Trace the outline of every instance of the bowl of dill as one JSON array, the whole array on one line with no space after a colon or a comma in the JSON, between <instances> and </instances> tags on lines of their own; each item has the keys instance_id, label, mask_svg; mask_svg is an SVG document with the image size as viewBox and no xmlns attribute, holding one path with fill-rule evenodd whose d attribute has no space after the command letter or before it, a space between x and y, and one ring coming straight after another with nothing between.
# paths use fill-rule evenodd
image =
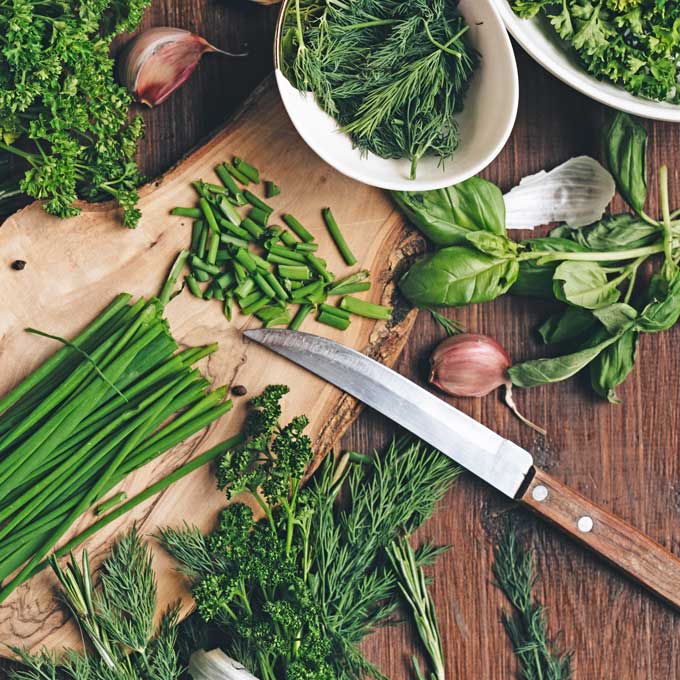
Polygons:
<instances>
[{"instance_id":1,"label":"bowl of dill","mask_svg":"<svg viewBox=\"0 0 680 680\"><path fill-rule=\"evenodd\" d=\"M506 143L516 120L518 101L518 71L510 40L492 0L284 0L277 25L274 54L276 80L285 108L300 136L322 159L342 173L361 182L385 189L420 191L451 186L479 173L493 160Z\"/></svg>"}]
</instances>

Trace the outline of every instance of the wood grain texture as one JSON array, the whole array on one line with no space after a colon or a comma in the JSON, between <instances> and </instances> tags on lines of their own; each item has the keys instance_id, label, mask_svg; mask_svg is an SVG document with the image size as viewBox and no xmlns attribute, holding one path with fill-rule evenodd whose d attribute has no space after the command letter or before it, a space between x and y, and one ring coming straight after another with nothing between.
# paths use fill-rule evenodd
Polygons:
<instances>
[{"instance_id":1,"label":"wood grain texture","mask_svg":"<svg viewBox=\"0 0 680 680\"><path fill-rule=\"evenodd\" d=\"M678 558L632 526L566 486L542 470L536 469L530 483L520 499L522 503L577 541L588 547L603 559L676 609L680 609L680 562Z\"/></svg>"},{"instance_id":2,"label":"wood grain texture","mask_svg":"<svg viewBox=\"0 0 680 680\"><path fill-rule=\"evenodd\" d=\"M499 527L510 514L519 522L523 538L536 549L538 581L536 592L546 606L552 632L563 631L558 641L573 651L576 680L644 680L680 677L680 616L533 515L517 509L479 481L465 475L445 499L436 515L417 535L452 547L431 571L446 656L448 677L457 680L505 680L516 677L516 665L499 616L506 604L491 580L492 547ZM450 401L459 408L532 451L539 464L553 476L630 522L675 553L680 553L680 411L678 407L680 368L680 328L671 332L642 338L637 367L621 391L624 403L614 407L594 399L585 380L577 378L555 386L537 388L515 395L523 412L550 431L545 442L517 422L496 398ZM271 42L277 7L263 8L245 0L155 0L145 19L146 26L167 24L195 30L225 49L237 49L247 40L250 55L241 61L208 55L186 85L157 110L144 111L148 133L139 150L142 167L149 176L157 176L220 125L271 67ZM507 190L526 175L583 153L600 157L600 135L608 112L550 76L514 45L519 62L521 94L519 116L510 142L484 175ZM543 351L531 332L550 307L532 300L505 298L489 304L448 312L472 331L491 334L503 344L517 361L538 355ZM410 678L408 658L414 649L412 628L405 626L377 631L364 646L368 656L392 679ZM427 378L427 355L444 334L427 313L421 313L396 368L422 384ZM680 178L676 162L680 148L680 126L648 122L650 171L655 172L662 163L670 164L673 203L680 206ZM393 425L374 412L364 411L342 441L346 447L365 451L384 444L394 433ZM658 189L650 185L650 213L658 213ZM36 610L50 605L45 601L33 603ZM614 210L624 207L617 199Z\"/></svg>"},{"instance_id":3,"label":"wood grain texture","mask_svg":"<svg viewBox=\"0 0 680 680\"><path fill-rule=\"evenodd\" d=\"M249 160L280 185L282 194L269 202L276 209L271 220L280 220L280 212L292 212L313 232L330 270L342 275L364 267L372 272L373 287L367 296L375 302L391 302L395 269L421 240L409 230L384 193L356 183L336 173L313 154L297 136L276 95L272 78L265 81L231 123L174 169L139 192L143 218L135 232L121 227L119 211L112 205L84 206L81 216L68 221L47 217L37 203L10 217L0 228L0 261L26 260L26 268L18 272L9 267L0 269L0 289L3 293L0 321L0 393L5 393L56 349L54 343L23 332L29 325L70 337L87 324L122 288L136 296L157 294L176 255L190 241L190 220L168 215L174 205L193 205L196 199L191 180L218 181L212 168L236 154ZM169 303L166 313L172 332L181 347L219 342L219 350L203 362L203 372L217 385L245 385L252 396L260 393L268 383L282 383L295 387L285 401L284 419L303 412L311 418L309 433L320 458L326 454L359 411L356 402L322 380L243 338L242 331L258 322L238 314L231 324L224 318L220 304L196 299L186 292ZM144 534L154 535L159 527L189 522L208 529L226 502L207 467L183 479L97 534L84 545L96 559L107 552L115 535L135 521ZM56 648L79 643L78 631L65 621L51 592L56 580L48 569L17 590L0 607L0 640L7 644ZM391 322L381 323L357 317L345 333L308 319L302 328L338 340L391 364L400 352L415 315L398 307ZM247 399L239 399L231 413L129 477L122 487L131 497L184 462L241 429ZM173 570L171 560L159 550L156 558L161 609L181 597L186 611L191 602L185 581ZM346 267L321 220L321 207L331 205L360 262L353 270ZM84 514L68 535L75 535L93 521L91 513Z\"/></svg>"}]
</instances>

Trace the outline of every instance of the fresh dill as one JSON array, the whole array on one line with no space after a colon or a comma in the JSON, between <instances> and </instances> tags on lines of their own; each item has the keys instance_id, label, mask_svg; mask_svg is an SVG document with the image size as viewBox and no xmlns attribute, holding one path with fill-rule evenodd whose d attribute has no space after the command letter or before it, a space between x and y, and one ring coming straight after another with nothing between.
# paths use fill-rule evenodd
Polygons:
<instances>
[{"instance_id":1,"label":"fresh dill","mask_svg":"<svg viewBox=\"0 0 680 680\"><path fill-rule=\"evenodd\" d=\"M572 677L571 662L572 653L560 653L554 640L549 638L544 607L536 601L532 591L536 581L533 554L521 545L514 530L509 526L502 536L495 550L495 559L493 569L497 584L504 593L512 606L513 610L511 614L503 613L502 619L519 665L521 680L568 680Z\"/></svg>"},{"instance_id":2,"label":"fresh dill","mask_svg":"<svg viewBox=\"0 0 680 680\"><path fill-rule=\"evenodd\" d=\"M385 158L408 158L411 162L411 178L415 178L418 161L428 153L443 161L453 155L460 141L455 115L462 110L463 101L479 59L466 40L467 24L457 11L458 0L357 0L350 3L319 0L293 0L289 7L282 46L285 74L297 89L313 92L321 108L336 119L358 148Z\"/></svg>"},{"instance_id":3,"label":"fresh dill","mask_svg":"<svg viewBox=\"0 0 680 680\"><path fill-rule=\"evenodd\" d=\"M178 608L172 606L155 626L154 619L157 603L157 588L149 548L143 544L137 531L133 528L118 541L100 568L100 587L97 591L94 586L87 553L83 552L80 566L73 555L64 569L53 558L51 565L62 587L62 597L95 654L80 653L70 650L59 658L45 650L34 655L16 647L10 647L23 665L9 671L9 680L160 680L179 680L183 672L177 653Z\"/></svg>"},{"instance_id":4,"label":"fresh dill","mask_svg":"<svg viewBox=\"0 0 680 680\"><path fill-rule=\"evenodd\" d=\"M252 402L246 425L246 442L228 453L218 467L218 481L230 497L247 491L263 519L258 519L244 502L233 502L222 512L217 528L207 536L196 528L164 529L161 534L162 543L190 579L198 613L204 622L218 629L223 649L261 680L358 680L365 677L384 677L361 653L357 645L374 629L389 622L398 605L398 583L385 551L400 533L411 533L432 514L434 507L461 471L445 457L409 438L393 442L383 454L370 458L348 453L336 460L329 455L313 478L303 486L306 469L314 457L310 439L303 432L307 419L301 416L282 426L280 401L288 388L273 385Z\"/></svg>"}]
</instances>

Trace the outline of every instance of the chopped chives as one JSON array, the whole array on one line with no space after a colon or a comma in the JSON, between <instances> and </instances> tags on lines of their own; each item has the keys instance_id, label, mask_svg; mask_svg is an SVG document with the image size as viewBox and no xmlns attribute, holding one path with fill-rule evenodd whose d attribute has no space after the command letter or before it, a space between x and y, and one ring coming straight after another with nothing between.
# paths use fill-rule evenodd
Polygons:
<instances>
[{"instance_id":1,"label":"chopped chives","mask_svg":"<svg viewBox=\"0 0 680 680\"><path fill-rule=\"evenodd\" d=\"M246 218L241 221L240 226L246 230L251 234L254 239L260 239L264 233L264 228L259 225L249 218Z\"/></svg>"},{"instance_id":2,"label":"chopped chives","mask_svg":"<svg viewBox=\"0 0 680 680\"><path fill-rule=\"evenodd\" d=\"M251 278L247 278L242 281L234 290L234 294L239 298L244 298L251 294L255 291L256 285L255 281Z\"/></svg>"},{"instance_id":3,"label":"chopped chives","mask_svg":"<svg viewBox=\"0 0 680 680\"><path fill-rule=\"evenodd\" d=\"M291 293L291 297L293 301L298 301L302 300L309 295L316 293L323 290L323 282L316 281L301 287L295 290Z\"/></svg>"},{"instance_id":4,"label":"chopped chives","mask_svg":"<svg viewBox=\"0 0 680 680\"><path fill-rule=\"evenodd\" d=\"M278 297L274 289L260 272L256 272L253 277L255 282L262 292L265 295L270 298Z\"/></svg>"},{"instance_id":5,"label":"chopped chives","mask_svg":"<svg viewBox=\"0 0 680 680\"><path fill-rule=\"evenodd\" d=\"M272 181L268 180L265 183L265 198L272 198L280 194L281 190L279 186Z\"/></svg>"},{"instance_id":6,"label":"chopped chives","mask_svg":"<svg viewBox=\"0 0 680 680\"><path fill-rule=\"evenodd\" d=\"M223 314L227 320L231 321L232 317L232 305L233 299L231 295L225 295L225 298L223 308Z\"/></svg>"},{"instance_id":7,"label":"chopped chives","mask_svg":"<svg viewBox=\"0 0 680 680\"><path fill-rule=\"evenodd\" d=\"M235 199L239 200L239 196L243 197L242 192L236 184L222 163L215 168L215 172L224 185L231 193ZM245 203L245 199L243 198L243 203Z\"/></svg>"},{"instance_id":8,"label":"chopped chives","mask_svg":"<svg viewBox=\"0 0 680 680\"><path fill-rule=\"evenodd\" d=\"M213 264L213 265L204 262L199 258L197 256L193 255L190 260L192 268L201 270L205 272L214 276L219 274L221 272L220 268Z\"/></svg>"},{"instance_id":9,"label":"chopped chives","mask_svg":"<svg viewBox=\"0 0 680 680\"><path fill-rule=\"evenodd\" d=\"M246 230L228 221L223 219L219 219L218 221L221 227L228 231L233 235L241 239L248 241L252 240L252 235Z\"/></svg>"},{"instance_id":10,"label":"chopped chives","mask_svg":"<svg viewBox=\"0 0 680 680\"><path fill-rule=\"evenodd\" d=\"M297 243L294 247L296 251L301 252L316 252L319 246L315 243L308 243L302 242L301 243Z\"/></svg>"},{"instance_id":11,"label":"chopped chives","mask_svg":"<svg viewBox=\"0 0 680 680\"><path fill-rule=\"evenodd\" d=\"M314 238L310 232L291 214L284 214L282 218L289 228L303 241L307 243L313 242Z\"/></svg>"},{"instance_id":12,"label":"chopped chives","mask_svg":"<svg viewBox=\"0 0 680 680\"><path fill-rule=\"evenodd\" d=\"M338 307L336 307L323 303L319 305L319 311L323 311L327 313L333 314L342 318L349 320L350 318L350 313Z\"/></svg>"},{"instance_id":13,"label":"chopped chives","mask_svg":"<svg viewBox=\"0 0 680 680\"><path fill-rule=\"evenodd\" d=\"M296 247L300 242L291 234L287 231L283 231L280 236L280 239L287 247L292 248Z\"/></svg>"},{"instance_id":14,"label":"chopped chives","mask_svg":"<svg viewBox=\"0 0 680 680\"><path fill-rule=\"evenodd\" d=\"M204 224L202 231L198 249L195 252L196 255L202 259L205 255L207 245L208 233L209 229L207 229Z\"/></svg>"},{"instance_id":15,"label":"chopped chives","mask_svg":"<svg viewBox=\"0 0 680 680\"><path fill-rule=\"evenodd\" d=\"M203 293L203 299L205 300L209 300L213 298L214 296L214 289L210 285Z\"/></svg>"},{"instance_id":16,"label":"chopped chives","mask_svg":"<svg viewBox=\"0 0 680 680\"><path fill-rule=\"evenodd\" d=\"M221 242L226 244L235 246L241 249L247 249L249 245L249 242L231 235L222 233L218 236Z\"/></svg>"},{"instance_id":17,"label":"chopped chives","mask_svg":"<svg viewBox=\"0 0 680 680\"><path fill-rule=\"evenodd\" d=\"M241 222L241 216L233 205L223 196L219 202L218 201L218 206L223 215L226 217L228 221L237 226L239 226Z\"/></svg>"},{"instance_id":18,"label":"chopped chives","mask_svg":"<svg viewBox=\"0 0 680 680\"><path fill-rule=\"evenodd\" d=\"M213 283L212 287L211 288L213 292L213 298L220 301L224 301L225 297L224 291L218 286Z\"/></svg>"},{"instance_id":19,"label":"chopped chives","mask_svg":"<svg viewBox=\"0 0 680 680\"><path fill-rule=\"evenodd\" d=\"M266 272L264 275L265 280L267 281L274 291L277 298L284 300L289 299L289 295L272 272Z\"/></svg>"},{"instance_id":20,"label":"chopped chives","mask_svg":"<svg viewBox=\"0 0 680 680\"><path fill-rule=\"evenodd\" d=\"M257 264L250 254L247 249L241 248L237 250L235 257L238 262L251 274L255 272L257 268Z\"/></svg>"},{"instance_id":21,"label":"chopped chives","mask_svg":"<svg viewBox=\"0 0 680 680\"><path fill-rule=\"evenodd\" d=\"M271 319L265 323L265 328L271 328L277 326L288 326L291 321L290 315L288 311L284 309L279 316Z\"/></svg>"},{"instance_id":22,"label":"chopped chives","mask_svg":"<svg viewBox=\"0 0 680 680\"><path fill-rule=\"evenodd\" d=\"M381 320L390 320L393 308L371 303L351 296L344 296L340 303L340 307L350 313L369 318Z\"/></svg>"},{"instance_id":23,"label":"chopped chives","mask_svg":"<svg viewBox=\"0 0 680 680\"><path fill-rule=\"evenodd\" d=\"M198 180L191 183L193 187L199 195L199 196L204 198L208 198L208 192L206 191L204 182L202 180Z\"/></svg>"},{"instance_id":24,"label":"chopped chives","mask_svg":"<svg viewBox=\"0 0 680 680\"><path fill-rule=\"evenodd\" d=\"M229 174L235 179L244 185L248 185L250 182L249 178L247 177L231 164L225 163L224 166Z\"/></svg>"},{"instance_id":25,"label":"chopped chives","mask_svg":"<svg viewBox=\"0 0 680 680\"><path fill-rule=\"evenodd\" d=\"M286 279L285 282L287 288L292 291L301 288L305 285L307 285L302 281L293 281Z\"/></svg>"},{"instance_id":26,"label":"chopped chives","mask_svg":"<svg viewBox=\"0 0 680 680\"><path fill-rule=\"evenodd\" d=\"M204 228L204 222L200 220L193 222L192 229L191 251L195 252L198 250L200 242L202 232Z\"/></svg>"},{"instance_id":27,"label":"chopped chives","mask_svg":"<svg viewBox=\"0 0 680 680\"><path fill-rule=\"evenodd\" d=\"M252 258L255 262L258 268L262 269L264 271L269 271L270 267L268 262L264 259L252 251L250 254Z\"/></svg>"},{"instance_id":28,"label":"chopped chives","mask_svg":"<svg viewBox=\"0 0 680 680\"><path fill-rule=\"evenodd\" d=\"M369 271L365 269L345 277L335 282L329 290L329 294L335 294L333 291L339 287L345 285L352 284L365 281L369 276Z\"/></svg>"},{"instance_id":29,"label":"chopped chives","mask_svg":"<svg viewBox=\"0 0 680 680\"><path fill-rule=\"evenodd\" d=\"M185 277L185 281L188 288L192 295L199 298L203 298L203 294L199 286L197 281L193 275L189 275Z\"/></svg>"},{"instance_id":30,"label":"chopped chives","mask_svg":"<svg viewBox=\"0 0 680 680\"><path fill-rule=\"evenodd\" d=\"M233 264L234 270L237 280L239 283L245 279L248 278L248 274L244 267L239 263L235 261Z\"/></svg>"},{"instance_id":31,"label":"chopped chives","mask_svg":"<svg viewBox=\"0 0 680 680\"><path fill-rule=\"evenodd\" d=\"M326 302L327 298L326 292L322 289L318 291L309 295L305 299L305 301L311 304L318 305L322 303Z\"/></svg>"},{"instance_id":32,"label":"chopped chives","mask_svg":"<svg viewBox=\"0 0 680 680\"><path fill-rule=\"evenodd\" d=\"M219 232L217 222L211 207L207 199L201 197L199 200L199 205L208 225L213 232Z\"/></svg>"},{"instance_id":33,"label":"chopped chives","mask_svg":"<svg viewBox=\"0 0 680 680\"><path fill-rule=\"evenodd\" d=\"M260 173L256 168L239 157L235 156L233 159L233 163L237 170L249 179L254 183L260 183Z\"/></svg>"},{"instance_id":34,"label":"chopped chives","mask_svg":"<svg viewBox=\"0 0 680 680\"><path fill-rule=\"evenodd\" d=\"M248 212L248 219L250 219L263 227L266 227L271 213L260 208L254 207Z\"/></svg>"},{"instance_id":35,"label":"chopped chives","mask_svg":"<svg viewBox=\"0 0 680 680\"><path fill-rule=\"evenodd\" d=\"M252 192L248 190L244 190L243 194L246 199L251 205L264 211L270 214L274 211L271 206L270 206Z\"/></svg>"},{"instance_id":36,"label":"chopped chives","mask_svg":"<svg viewBox=\"0 0 680 680\"><path fill-rule=\"evenodd\" d=\"M203 283L210 281L210 275L206 272L200 269L196 269L192 268L192 273L198 282Z\"/></svg>"},{"instance_id":37,"label":"chopped chives","mask_svg":"<svg viewBox=\"0 0 680 680\"><path fill-rule=\"evenodd\" d=\"M256 312L255 316L265 323L273 321L278 321L273 325L288 325L290 322L290 317L287 310L277 305L267 306ZM287 319L284 321L279 321L283 317Z\"/></svg>"},{"instance_id":38,"label":"chopped chives","mask_svg":"<svg viewBox=\"0 0 680 680\"><path fill-rule=\"evenodd\" d=\"M282 264L295 265L300 264L300 262L286 257L283 257L271 252L266 255L266 261L275 264Z\"/></svg>"},{"instance_id":39,"label":"chopped chives","mask_svg":"<svg viewBox=\"0 0 680 680\"><path fill-rule=\"evenodd\" d=\"M208 264L213 265L215 264L218 250L221 238L220 232L212 232L210 238L208 252L205 258L205 260Z\"/></svg>"},{"instance_id":40,"label":"chopped chives","mask_svg":"<svg viewBox=\"0 0 680 680\"><path fill-rule=\"evenodd\" d=\"M357 261L356 257L352 253L339 228L330 208L327 207L322 210L322 214L328 230L345 262L349 266L353 266Z\"/></svg>"},{"instance_id":41,"label":"chopped chives","mask_svg":"<svg viewBox=\"0 0 680 680\"><path fill-rule=\"evenodd\" d=\"M304 265L278 265L278 272L281 277L293 280L297 280L306 281L311 277L311 273L308 267Z\"/></svg>"},{"instance_id":42,"label":"chopped chives","mask_svg":"<svg viewBox=\"0 0 680 680\"><path fill-rule=\"evenodd\" d=\"M183 249L178 255L171 269L161 292L159 296L159 300L162 306L166 306L172 297L172 294L180 274L186 263L189 256L189 252Z\"/></svg>"},{"instance_id":43,"label":"chopped chives","mask_svg":"<svg viewBox=\"0 0 680 680\"><path fill-rule=\"evenodd\" d=\"M326 282L330 283L333 279L333 275L326 270L325 261L317 257L311 253L307 253L305 259L309 264Z\"/></svg>"},{"instance_id":44,"label":"chopped chives","mask_svg":"<svg viewBox=\"0 0 680 680\"><path fill-rule=\"evenodd\" d=\"M202 187L209 192L215 194L224 195L228 195L229 191L224 187L213 183L203 182Z\"/></svg>"},{"instance_id":45,"label":"chopped chives","mask_svg":"<svg viewBox=\"0 0 680 680\"><path fill-rule=\"evenodd\" d=\"M269 250L270 253L304 264L307 262L307 258L305 254L293 251L281 246L272 245Z\"/></svg>"},{"instance_id":46,"label":"chopped chives","mask_svg":"<svg viewBox=\"0 0 680 680\"><path fill-rule=\"evenodd\" d=\"M237 303L241 309L248 307L258 301L264 299L266 299L259 290L255 290L255 291L244 297L238 299Z\"/></svg>"},{"instance_id":47,"label":"chopped chives","mask_svg":"<svg viewBox=\"0 0 680 680\"><path fill-rule=\"evenodd\" d=\"M234 276L231 272L227 272L215 279L215 284L223 290L229 288L234 282Z\"/></svg>"},{"instance_id":48,"label":"chopped chives","mask_svg":"<svg viewBox=\"0 0 680 680\"><path fill-rule=\"evenodd\" d=\"M371 288L370 282L359 282L353 283L333 286L327 290L328 295L348 295L353 293L364 292Z\"/></svg>"},{"instance_id":49,"label":"chopped chives","mask_svg":"<svg viewBox=\"0 0 680 680\"><path fill-rule=\"evenodd\" d=\"M244 315L249 315L253 314L269 304L271 302L271 298L263 297L261 300L254 302L248 306L244 306L241 310Z\"/></svg>"},{"instance_id":50,"label":"chopped chives","mask_svg":"<svg viewBox=\"0 0 680 680\"><path fill-rule=\"evenodd\" d=\"M350 319L344 319L336 315L323 311L317 315L317 321L324 324L344 331L349 327L350 323Z\"/></svg>"},{"instance_id":51,"label":"chopped chives","mask_svg":"<svg viewBox=\"0 0 680 680\"><path fill-rule=\"evenodd\" d=\"M306 318L313 309L313 305L309 304L302 304L299 308L292 322L290 323L289 328L292 330L298 330Z\"/></svg>"},{"instance_id":52,"label":"chopped chives","mask_svg":"<svg viewBox=\"0 0 680 680\"><path fill-rule=\"evenodd\" d=\"M197 208L179 207L175 207L170 211L171 215L186 217L196 219L202 218L203 214L201 210Z\"/></svg>"}]
</instances>

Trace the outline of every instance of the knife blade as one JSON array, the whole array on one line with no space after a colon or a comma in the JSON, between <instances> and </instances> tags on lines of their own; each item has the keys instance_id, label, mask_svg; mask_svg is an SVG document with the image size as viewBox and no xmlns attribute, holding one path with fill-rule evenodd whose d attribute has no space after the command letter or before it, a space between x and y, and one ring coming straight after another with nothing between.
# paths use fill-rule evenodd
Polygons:
<instances>
[{"instance_id":1,"label":"knife blade","mask_svg":"<svg viewBox=\"0 0 680 680\"><path fill-rule=\"evenodd\" d=\"M609 513L536 467L529 452L499 435L393 370L357 351L329 339L302 332L278 329L246 330L247 337L298 364L378 411L428 443L507 496L514 498L594 551L620 570L676 608L680 609L680 560L660 545L619 518Z\"/></svg>"}]
</instances>

